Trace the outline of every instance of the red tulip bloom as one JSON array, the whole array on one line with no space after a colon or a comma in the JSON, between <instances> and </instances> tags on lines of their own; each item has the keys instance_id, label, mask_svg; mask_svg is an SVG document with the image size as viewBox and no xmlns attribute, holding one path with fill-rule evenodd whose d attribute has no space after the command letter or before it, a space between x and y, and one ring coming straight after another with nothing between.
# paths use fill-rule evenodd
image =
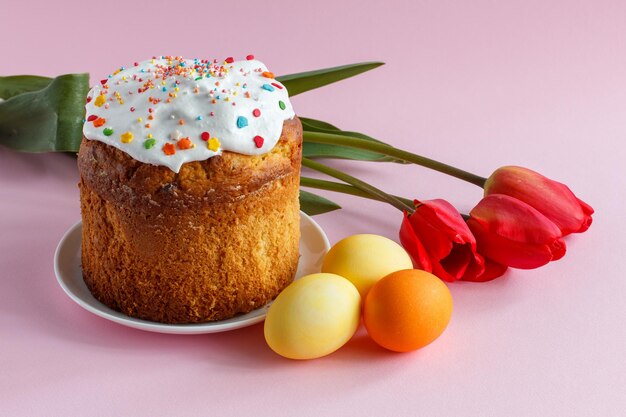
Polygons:
<instances>
[{"instance_id":1,"label":"red tulip bloom","mask_svg":"<svg viewBox=\"0 0 626 417\"><path fill-rule=\"evenodd\" d=\"M444 280L450 282L458 280L485 281L498 277L504 273L507 267L489 262L486 269L485 259L476 253L476 241L462 217L459 213L451 204L444 200L437 199L421 202L415 201L416 211L410 215L405 212L400 231L400 241L411 257L415 267L432 273Z\"/></svg>"},{"instance_id":2,"label":"red tulip bloom","mask_svg":"<svg viewBox=\"0 0 626 417\"><path fill-rule=\"evenodd\" d=\"M485 196L496 194L504 194L525 202L540 212L558 226L563 236L573 233L586 231L592 222L591 215L594 211L592 207L576 197L572 191L564 184L554 181L536 172L526 168L513 166L506 166L498 169L488 178L484 186Z\"/></svg>"},{"instance_id":3,"label":"red tulip bloom","mask_svg":"<svg viewBox=\"0 0 626 417\"><path fill-rule=\"evenodd\" d=\"M561 240L562 234L558 227L549 219L537 210L524 202L510 196L499 194L485 196L470 213L470 219L466 222L476 238L478 251L482 255L500 264L516 268L529 269L536 268L546 264L551 261L560 259L566 252L565 243Z\"/></svg>"}]
</instances>

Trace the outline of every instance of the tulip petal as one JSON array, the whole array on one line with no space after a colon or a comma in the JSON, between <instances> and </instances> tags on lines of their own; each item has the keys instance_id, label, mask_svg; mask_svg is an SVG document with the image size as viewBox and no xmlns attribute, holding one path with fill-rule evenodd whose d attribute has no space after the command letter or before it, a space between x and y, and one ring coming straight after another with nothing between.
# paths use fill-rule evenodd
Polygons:
<instances>
[{"instance_id":1,"label":"tulip petal","mask_svg":"<svg viewBox=\"0 0 626 417\"><path fill-rule=\"evenodd\" d=\"M584 232L589 228L592 223L592 219L591 215L594 213L594 209L589 205L583 201L577 198L577 200L579 203L584 214L584 219L579 230L575 231L580 233Z\"/></svg>"},{"instance_id":2,"label":"tulip petal","mask_svg":"<svg viewBox=\"0 0 626 417\"><path fill-rule=\"evenodd\" d=\"M566 185L548 178L536 172L526 168L514 166L506 166L498 169L490 176L485 184L485 196L495 194L505 194L525 202L536 209L547 217L558 226L564 236L571 233L585 231L591 223L591 216L593 209L587 204L578 199Z\"/></svg>"},{"instance_id":3,"label":"tulip petal","mask_svg":"<svg viewBox=\"0 0 626 417\"><path fill-rule=\"evenodd\" d=\"M460 214L451 204L444 200L436 199L421 202L416 200L416 211L411 215L409 219L417 236L427 249L431 259L438 261L448 256L453 250L453 244L470 244L470 250L475 252L476 244L475 240L465 222Z\"/></svg>"},{"instance_id":4,"label":"tulip petal","mask_svg":"<svg viewBox=\"0 0 626 417\"><path fill-rule=\"evenodd\" d=\"M561 259L565 254L566 252L566 246L565 242L561 239L557 239L550 247L550 249L552 253L553 257L553 261Z\"/></svg>"},{"instance_id":5,"label":"tulip petal","mask_svg":"<svg viewBox=\"0 0 626 417\"><path fill-rule=\"evenodd\" d=\"M457 246L456 250L452 250L448 256L443 259L441 259L439 267L451 275L458 279L463 275L466 270L471 259L471 252L463 250L463 246L459 245L455 245Z\"/></svg>"},{"instance_id":6,"label":"tulip petal","mask_svg":"<svg viewBox=\"0 0 626 417\"><path fill-rule=\"evenodd\" d=\"M470 213L471 218L476 222L480 223L485 230L492 234L500 236L513 242L522 242L526 244L548 244L561 237L561 232L557 226L533 207L517 199L506 195L492 194L482 199ZM470 228L477 238L474 228Z\"/></svg>"},{"instance_id":7,"label":"tulip petal","mask_svg":"<svg viewBox=\"0 0 626 417\"><path fill-rule=\"evenodd\" d=\"M460 214L452 205L444 200L432 200L421 202L415 200L416 210L411 216L405 213L400 232L400 241L412 258L415 266L433 273L445 281L451 282L461 279L466 275L477 276L483 273L483 258L476 253L476 241Z\"/></svg>"},{"instance_id":8,"label":"tulip petal","mask_svg":"<svg viewBox=\"0 0 626 417\"><path fill-rule=\"evenodd\" d=\"M424 247L416 235L410 222L408 213L404 212L403 220L401 224L400 233L400 242L410 256L413 262L415 268L424 270L428 272L432 272L432 264Z\"/></svg>"},{"instance_id":9,"label":"tulip petal","mask_svg":"<svg viewBox=\"0 0 626 417\"><path fill-rule=\"evenodd\" d=\"M492 260L485 258L484 261L484 272L476 276L469 275L463 278L464 281L479 282L485 282L490 281L503 275L507 270L508 266L495 262Z\"/></svg>"},{"instance_id":10,"label":"tulip petal","mask_svg":"<svg viewBox=\"0 0 626 417\"><path fill-rule=\"evenodd\" d=\"M421 213L429 210L426 206L421 206L409 217L409 221L415 234L418 239L428 250L429 257L434 260L439 260L447 256L452 249L452 242L449 236L437 226L441 225L430 223Z\"/></svg>"},{"instance_id":11,"label":"tulip petal","mask_svg":"<svg viewBox=\"0 0 626 417\"><path fill-rule=\"evenodd\" d=\"M565 244L561 241L556 254L552 252L555 241L543 243L533 243L513 240L492 232L488 230L472 218L468 220L468 224L477 239L479 253L488 258L498 263L516 268L525 269L533 269L544 265L553 260L556 260L563 256L565 249Z\"/></svg>"},{"instance_id":12,"label":"tulip petal","mask_svg":"<svg viewBox=\"0 0 626 417\"><path fill-rule=\"evenodd\" d=\"M416 206L420 204L416 211L427 222L435 226L439 230L445 233L453 242L460 243L470 243L474 248L475 244L475 240L467 227L463 218L455 207L445 200L439 199L434 199L421 202L415 199Z\"/></svg>"},{"instance_id":13,"label":"tulip petal","mask_svg":"<svg viewBox=\"0 0 626 417\"><path fill-rule=\"evenodd\" d=\"M594 213L595 212L593 208L590 205L583 201L577 198L578 203L580 204L583 211L586 215L590 215Z\"/></svg>"},{"instance_id":14,"label":"tulip petal","mask_svg":"<svg viewBox=\"0 0 626 417\"><path fill-rule=\"evenodd\" d=\"M467 277L474 277L482 274L484 270L484 263L483 258L474 251L470 245L466 244L453 244L450 254L439 262L434 264L433 272L440 277L445 275L450 277L449 281L454 281L462 279L467 279Z\"/></svg>"}]
</instances>

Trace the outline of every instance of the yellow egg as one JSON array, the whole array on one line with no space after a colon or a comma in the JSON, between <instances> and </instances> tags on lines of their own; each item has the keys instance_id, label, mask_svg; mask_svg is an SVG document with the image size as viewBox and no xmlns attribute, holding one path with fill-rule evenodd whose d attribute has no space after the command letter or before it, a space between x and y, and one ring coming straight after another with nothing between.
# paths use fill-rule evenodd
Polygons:
<instances>
[{"instance_id":1,"label":"yellow egg","mask_svg":"<svg viewBox=\"0 0 626 417\"><path fill-rule=\"evenodd\" d=\"M385 237L371 234L360 234L344 238L333 246L324 258L322 272L337 274L350 280L358 289L363 300L368 291L378 280L395 271L414 268L412 262L408 254L400 245Z\"/></svg>"},{"instance_id":2,"label":"yellow egg","mask_svg":"<svg viewBox=\"0 0 626 417\"><path fill-rule=\"evenodd\" d=\"M268 311L264 327L265 338L270 348L281 356L293 359L311 359L328 355L343 346L355 333L360 321L360 295L352 283L344 278L335 274L319 273L306 276L294 282L279 294Z\"/></svg>"}]
</instances>

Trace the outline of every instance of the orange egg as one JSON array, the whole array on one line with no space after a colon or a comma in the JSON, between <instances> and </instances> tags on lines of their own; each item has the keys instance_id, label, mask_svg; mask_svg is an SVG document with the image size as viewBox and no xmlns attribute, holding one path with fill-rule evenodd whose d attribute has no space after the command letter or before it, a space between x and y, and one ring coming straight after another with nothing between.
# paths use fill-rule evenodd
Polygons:
<instances>
[{"instance_id":1,"label":"orange egg","mask_svg":"<svg viewBox=\"0 0 626 417\"><path fill-rule=\"evenodd\" d=\"M363 309L363 321L369 335L378 344L392 351L403 352L415 350L425 346L432 342L440 336L448 325L452 312L452 297L446 285L438 278L432 274L421 270L412 269L398 271L385 276L374 285L366 296Z\"/></svg>"}]
</instances>

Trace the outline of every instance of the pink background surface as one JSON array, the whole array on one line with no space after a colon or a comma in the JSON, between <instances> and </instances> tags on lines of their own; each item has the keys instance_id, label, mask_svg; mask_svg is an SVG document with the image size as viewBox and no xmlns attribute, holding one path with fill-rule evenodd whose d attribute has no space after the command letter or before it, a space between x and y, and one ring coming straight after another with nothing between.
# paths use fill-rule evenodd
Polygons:
<instances>
[{"instance_id":1,"label":"pink background surface","mask_svg":"<svg viewBox=\"0 0 626 417\"><path fill-rule=\"evenodd\" d=\"M499 165L516 164L527 166L565 183L597 210L589 232L567 238L568 254L561 260L534 271L511 270L505 277L485 284L450 284L456 307L448 330L434 344L411 354L394 354L376 346L362 330L340 351L316 361L296 362L277 357L264 343L262 324L223 334L192 336L163 335L130 329L94 316L73 303L58 287L52 267L53 252L62 234L79 219L77 173L72 159L64 155L22 155L0 148L0 414L13 416L212 415L299 416L337 415L522 416L535 415L624 416L626 376L626 232L624 224L626 135L626 3L621 1L410 1L364 2L360 1L175 3L155 0L138 5L110 0L90 9L84 2L56 1L49 5L1 0L2 15L11 15L0 27L0 75L26 73L48 75L86 71L97 81L122 65L162 53L204 58L256 55L278 75L365 60L383 60L387 65L363 76L293 98L298 114L323 119L486 176ZM444 197L466 211L478 201L482 192L474 186L413 166L388 166L357 163L333 163L393 193L424 199ZM401 214L389 206L326 193L346 208L316 218L333 243L349 234L369 232L396 239Z\"/></svg>"}]
</instances>

